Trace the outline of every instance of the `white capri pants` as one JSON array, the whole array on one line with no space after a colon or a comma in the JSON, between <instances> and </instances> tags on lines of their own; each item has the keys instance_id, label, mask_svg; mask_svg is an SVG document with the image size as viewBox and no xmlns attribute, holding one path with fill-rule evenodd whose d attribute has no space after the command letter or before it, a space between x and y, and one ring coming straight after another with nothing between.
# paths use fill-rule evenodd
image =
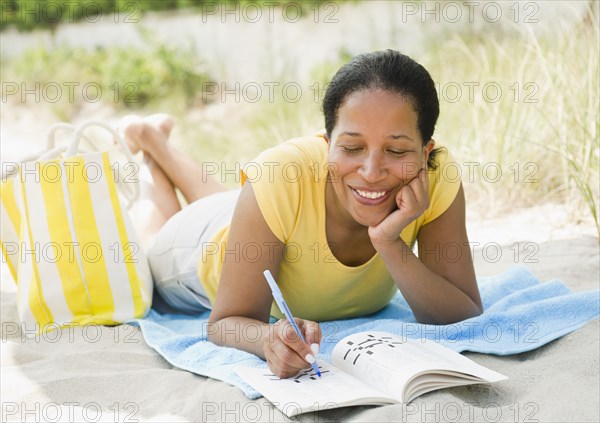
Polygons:
<instances>
[{"instance_id":1,"label":"white capri pants","mask_svg":"<svg viewBox=\"0 0 600 423\"><path fill-rule=\"evenodd\" d=\"M232 190L215 193L199 199L188 205L171 217L158 232L147 254L155 288L168 305L180 311L197 314L212 308L201 283L198 279L197 268L201 256L203 244L209 242L215 233L230 223L236 203L242 188L240 188Z\"/></svg>"}]
</instances>

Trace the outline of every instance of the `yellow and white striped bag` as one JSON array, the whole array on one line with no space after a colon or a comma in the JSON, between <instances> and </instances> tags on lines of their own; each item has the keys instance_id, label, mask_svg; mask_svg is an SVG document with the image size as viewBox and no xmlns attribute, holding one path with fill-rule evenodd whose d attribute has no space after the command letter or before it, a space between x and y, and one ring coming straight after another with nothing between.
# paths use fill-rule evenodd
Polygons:
<instances>
[{"instance_id":1,"label":"yellow and white striped bag","mask_svg":"<svg viewBox=\"0 0 600 423\"><path fill-rule=\"evenodd\" d=\"M117 184L119 166L111 162L111 150L78 153L83 131L90 126L101 126L111 133L130 164L134 163L128 148L120 137L111 127L100 122L89 121L76 128L69 148L53 148L54 131L71 126L62 124L51 128L47 153L38 160L20 164L18 174L9 178L4 177L0 188L1 238L3 256L17 284L18 312L25 334L38 333L66 326L94 324L115 325L131 319L144 317L151 306L153 287L152 278L146 257L126 211L139 196L139 184L135 180ZM123 204L123 198L129 200L126 208Z\"/></svg>"}]
</instances>

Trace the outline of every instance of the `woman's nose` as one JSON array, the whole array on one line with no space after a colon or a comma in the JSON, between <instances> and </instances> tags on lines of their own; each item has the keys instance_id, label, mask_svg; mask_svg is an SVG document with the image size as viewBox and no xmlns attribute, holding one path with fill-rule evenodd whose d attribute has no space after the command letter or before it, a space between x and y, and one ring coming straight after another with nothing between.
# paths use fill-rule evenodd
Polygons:
<instances>
[{"instance_id":1,"label":"woman's nose","mask_svg":"<svg viewBox=\"0 0 600 423\"><path fill-rule=\"evenodd\" d=\"M377 182L385 177L385 171L384 167L383 160L379 155L375 154L371 154L363 161L358 171L359 175L364 178L368 182L373 183Z\"/></svg>"}]
</instances>

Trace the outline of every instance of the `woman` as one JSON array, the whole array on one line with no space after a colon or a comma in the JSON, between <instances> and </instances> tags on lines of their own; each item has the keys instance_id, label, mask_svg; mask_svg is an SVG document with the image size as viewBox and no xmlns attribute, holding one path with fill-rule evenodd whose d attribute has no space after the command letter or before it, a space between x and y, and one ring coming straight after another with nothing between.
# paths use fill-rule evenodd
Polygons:
<instances>
[{"instance_id":1,"label":"woman","mask_svg":"<svg viewBox=\"0 0 600 423\"><path fill-rule=\"evenodd\" d=\"M411 59L393 50L359 55L337 72L327 89L323 103L325 133L295 139L266 150L242 170L242 188L228 191L166 142L172 125L168 118L160 114L123 127L131 147L142 149L154 180L151 195L158 218L149 221L151 232L158 233L148 255L157 289L169 304L183 311L196 312L211 309L208 341L249 351L265 359L273 372L284 379L311 365L321 339L318 321L367 315L382 309L399 289L420 323L446 324L482 314L482 306L476 282L465 226L465 199L460 181L444 178L442 170L450 160L445 149L434 149L433 132L440 110L433 81L426 70ZM270 315L281 318L262 272L267 268L273 273L308 343L304 344L294 333L284 318L269 325ZM178 187L191 204L181 211L173 186ZM418 258L411 250L416 239L418 243Z\"/></svg>"}]
</instances>

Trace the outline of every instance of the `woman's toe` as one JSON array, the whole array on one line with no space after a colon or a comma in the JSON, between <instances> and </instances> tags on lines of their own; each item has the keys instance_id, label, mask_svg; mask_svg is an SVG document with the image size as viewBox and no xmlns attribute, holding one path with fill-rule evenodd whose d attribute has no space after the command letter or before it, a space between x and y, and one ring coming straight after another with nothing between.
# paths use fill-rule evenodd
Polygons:
<instances>
[{"instance_id":1,"label":"woman's toe","mask_svg":"<svg viewBox=\"0 0 600 423\"><path fill-rule=\"evenodd\" d=\"M138 142L143 129L143 121L141 117L133 115L123 117L119 123L118 128L119 134L123 137L132 153L133 154L137 153L140 149L140 146Z\"/></svg>"},{"instance_id":2,"label":"woman's toe","mask_svg":"<svg viewBox=\"0 0 600 423\"><path fill-rule=\"evenodd\" d=\"M156 128L161 132L163 132L167 136L169 135L174 125L173 119L169 114L163 113L159 113L148 116L144 120Z\"/></svg>"}]
</instances>

